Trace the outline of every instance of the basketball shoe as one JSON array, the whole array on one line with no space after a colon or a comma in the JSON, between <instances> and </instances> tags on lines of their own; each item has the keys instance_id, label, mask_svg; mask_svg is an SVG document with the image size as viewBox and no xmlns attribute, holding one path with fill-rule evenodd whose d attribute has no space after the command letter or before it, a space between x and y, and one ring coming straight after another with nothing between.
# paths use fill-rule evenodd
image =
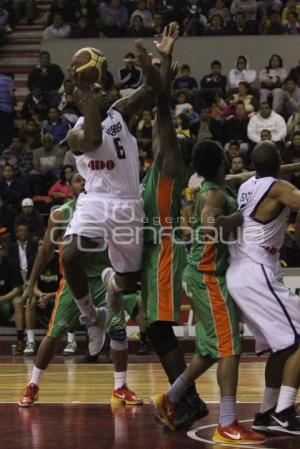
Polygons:
<instances>
[{"instance_id":1,"label":"basketball shoe","mask_svg":"<svg viewBox=\"0 0 300 449\"><path fill-rule=\"evenodd\" d=\"M272 413L272 423L267 428L272 431L277 431L290 434L300 435L300 420L297 416L295 407L294 405L287 408L277 413L276 412Z\"/></svg>"},{"instance_id":2,"label":"basketball shoe","mask_svg":"<svg viewBox=\"0 0 300 449\"><path fill-rule=\"evenodd\" d=\"M143 403L143 399L138 397L133 391L128 388L127 384L124 384L122 387L114 390L113 391L111 399L111 402L116 404L135 405L142 405Z\"/></svg>"},{"instance_id":3,"label":"basketball shoe","mask_svg":"<svg viewBox=\"0 0 300 449\"><path fill-rule=\"evenodd\" d=\"M87 327L87 331L89 339L89 352L91 356L95 356L99 354L105 342L105 327L108 317L108 313L106 308L102 307L100 308L96 308L96 318L93 320L88 320L85 316L81 315L79 319L81 324L85 325Z\"/></svg>"},{"instance_id":4,"label":"basketball shoe","mask_svg":"<svg viewBox=\"0 0 300 449\"><path fill-rule=\"evenodd\" d=\"M231 425L223 427L220 426L220 423L216 428L213 437L213 441L219 443L229 443L232 445L236 444L239 445L248 444L252 445L264 443L266 439L263 435L260 434L248 429L241 425L238 421L234 421Z\"/></svg>"},{"instance_id":5,"label":"basketball shoe","mask_svg":"<svg viewBox=\"0 0 300 449\"><path fill-rule=\"evenodd\" d=\"M197 395L191 395L182 397L175 410L172 421L176 430L184 429L188 429L196 421L203 418L209 414L209 411L204 401Z\"/></svg>"},{"instance_id":6,"label":"basketball shoe","mask_svg":"<svg viewBox=\"0 0 300 449\"><path fill-rule=\"evenodd\" d=\"M175 408L176 408L175 404L168 400L167 394L165 393L161 393L156 395L151 398L151 401L158 411L160 416L160 420L164 425L170 429L170 430L175 431L175 425L173 421L175 418Z\"/></svg>"},{"instance_id":7,"label":"basketball shoe","mask_svg":"<svg viewBox=\"0 0 300 449\"><path fill-rule=\"evenodd\" d=\"M252 426L252 430L253 429L257 431L262 431L267 432L269 431L269 427L273 422L272 415L275 411L275 407L273 407L273 408L263 413L256 413L255 416Z\"/></svg>"},{"instance_id":8,"label":"basketball shoe","mask_svg":"<svg viewBox=\"0 0 300 449\"><path fill-rule=\"evenodd\" d=\"M30 407L34 406L36 401L38 400L38 396L39 388L36 384L32 383L30 383L22 393L19 402L19 406L22 407Z\"/></svg>"}]
</instances>

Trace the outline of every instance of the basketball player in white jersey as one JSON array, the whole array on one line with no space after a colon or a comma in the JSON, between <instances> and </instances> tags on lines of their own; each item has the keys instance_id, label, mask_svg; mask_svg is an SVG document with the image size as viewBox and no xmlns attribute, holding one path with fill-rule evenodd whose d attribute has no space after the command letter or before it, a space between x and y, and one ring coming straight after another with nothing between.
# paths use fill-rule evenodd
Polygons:
<instances>
[{"instance_id":1,"label":"basketball player in white jersey","mask_svg":"<svg viewBox=\"0 0 300 449\"><path fill-rule=\"evenodd\" d=\"M254 430L277 431L300 435L300 420L296 417L295 402L300 379L300 298L283 285L279 260L279 251L283 243L290 210L300 210L300 191L288 182L279 179L280 156L276 147L272 142L263 142L255 147L252 156L252 160L257 175L252 177L240 187L238 195L238 206L244 217L241 233L229 247L231 257L230 266L227 273L227 286L234 300L242 312L245 322L256 339L256 353L271 351L266 366L265 374L266 384L263 401L260 412L256 414L253 425Z\"/></svg>"},{"instance_id":2,"label":"basketball player in white jersey","mask_svg":"<svg viewBox=\"0 0 300 449\"><path fill-rule=\"evenodd\" d=\"M89 349L92 356L101 351L101 341L106 318L106 310L96 309L93 304L83 266L83 252L88 249L108 246L110 259L113 269L108 268L103 274L103 280L107 287L107 300L113 309L120 309L122 300L121 291L135 289L141 267L143 220L144 215L143 204L139 194L139 158L137 142L128 129L128 122L132 114L140 112L160 91L162 82L159 71L152 64L152 57L147 52L141 41L136 41L136 61L141 67L145 76L144 84L131 95L116 102L104 115L99 112L102 106L93 94L91 85L85 82L80 74L76 75L75 80L76 85L83 93L83 117L79 119L73 130L69 133L68 142L73 153L83 153L76 158L77 170L86 179L85 192L79 196L75 213L65 233L65 244L62 258L64 273L82 315L81 321L87 325L90 340Z\"/></svg>"}]
</instances>

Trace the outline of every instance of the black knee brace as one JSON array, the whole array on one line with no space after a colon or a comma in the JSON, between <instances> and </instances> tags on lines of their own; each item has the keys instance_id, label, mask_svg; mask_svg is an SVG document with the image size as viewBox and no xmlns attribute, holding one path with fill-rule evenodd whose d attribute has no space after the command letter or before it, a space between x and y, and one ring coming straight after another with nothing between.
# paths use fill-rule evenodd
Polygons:
<instances>
[{"instance_id":1,"label":"black knee brace","mask_svg":"<svg viewBox=\"0 0 300 449\"><path fill-rule=\"evenodd\" d=\"M163 357L170 352L178 348L179 344L177 337L175 336L171 322L163 321L158 321L153 323L146 329L147 335L153 346L159 357Z\"/></svg>"}]
</instances>

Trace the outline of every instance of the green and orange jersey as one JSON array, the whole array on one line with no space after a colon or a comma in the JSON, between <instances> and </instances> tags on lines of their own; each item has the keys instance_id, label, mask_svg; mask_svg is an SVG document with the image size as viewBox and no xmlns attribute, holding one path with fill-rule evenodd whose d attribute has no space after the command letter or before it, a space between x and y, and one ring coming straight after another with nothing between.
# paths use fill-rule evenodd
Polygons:
<instances>
[{"instance_id":1,"label":"green and orange jersey","mask_svg":"<svg viewBox=\"0 0 300 449\"><path fill-rule=\"evenodd\" d=\"M228 265L228 256L229 258L228 245L226 242L226 236L223 236L218 233L213 237L207 234L207 229L203 228L199 212L200 208L200 204L204 195L211 190L220 190L220 186L212 182L204 181L202 182L200 190L196 195L193 222L193 242L188 257L188 264L194 267L199 271L205 273L213 273L217 275L221 275L225 273ZM237 203L233 192L227 186L224 192L225 196L225 202L223 210L224 215L229 215L237 211Z\"/></svg>"},{"instance_id":2,"label":"green and orange jersey","mask_svg":"<svg viewBox=\"0 0 300 449\"><path fill-rule=\"evenodd\" d=\"M173 229L179 227L180 211L181 207L182 193L187 184L189 174L188 169L183 161L177 161L180 166L180 171L177 177L173 179L169 177L164 176L158 163L155 160L141 184L141 194L144 201L144 207L146 218L144 237L145 244L154 244L158 242L157 238L160 234L163 237L171 233Z\"/></svg>"}]
</instances>

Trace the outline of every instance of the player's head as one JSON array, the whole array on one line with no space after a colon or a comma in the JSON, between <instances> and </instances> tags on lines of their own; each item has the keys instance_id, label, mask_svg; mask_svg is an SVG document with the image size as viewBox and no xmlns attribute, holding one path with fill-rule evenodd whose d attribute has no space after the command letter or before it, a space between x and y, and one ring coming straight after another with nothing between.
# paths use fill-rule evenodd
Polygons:
<instances>
[{"instance_id":1,"label":"player's head","mask_svg":"<svg viewBox=\"0 0 300 449\"><path fill-rule=\"evenodd\" d=\"M261 177L274 176L275 178L278 174L281 161L279 152L275 144L269 141L265 141L256 145L252 153L252 162L258 176Z\"/></svg>"},{"instance_id":2,"label":"player's head","mask_svg":"<svg viewBox=\"0 0 300 449\"><path fill-rule=\"evenodd\" d=\"M69 183L73 194L76 199L79 195L84 189L85 185L85 181L83 177L78 173L73 173L69 180Z\"/></svg>"},{"instance_id":3,"label":"player's head","mask_svg":"<svg viewBox=\"0 0 300 449\"><path fill-rule=\"evenodd\" d=\"M225 176L225 163L224 154L221 147L217 142L210 140L205 140L195 146L193 151L192 158L192 163L193 167L197 174L203 177L208 180L214 180Z\"/></svg>"}]
</instances>

